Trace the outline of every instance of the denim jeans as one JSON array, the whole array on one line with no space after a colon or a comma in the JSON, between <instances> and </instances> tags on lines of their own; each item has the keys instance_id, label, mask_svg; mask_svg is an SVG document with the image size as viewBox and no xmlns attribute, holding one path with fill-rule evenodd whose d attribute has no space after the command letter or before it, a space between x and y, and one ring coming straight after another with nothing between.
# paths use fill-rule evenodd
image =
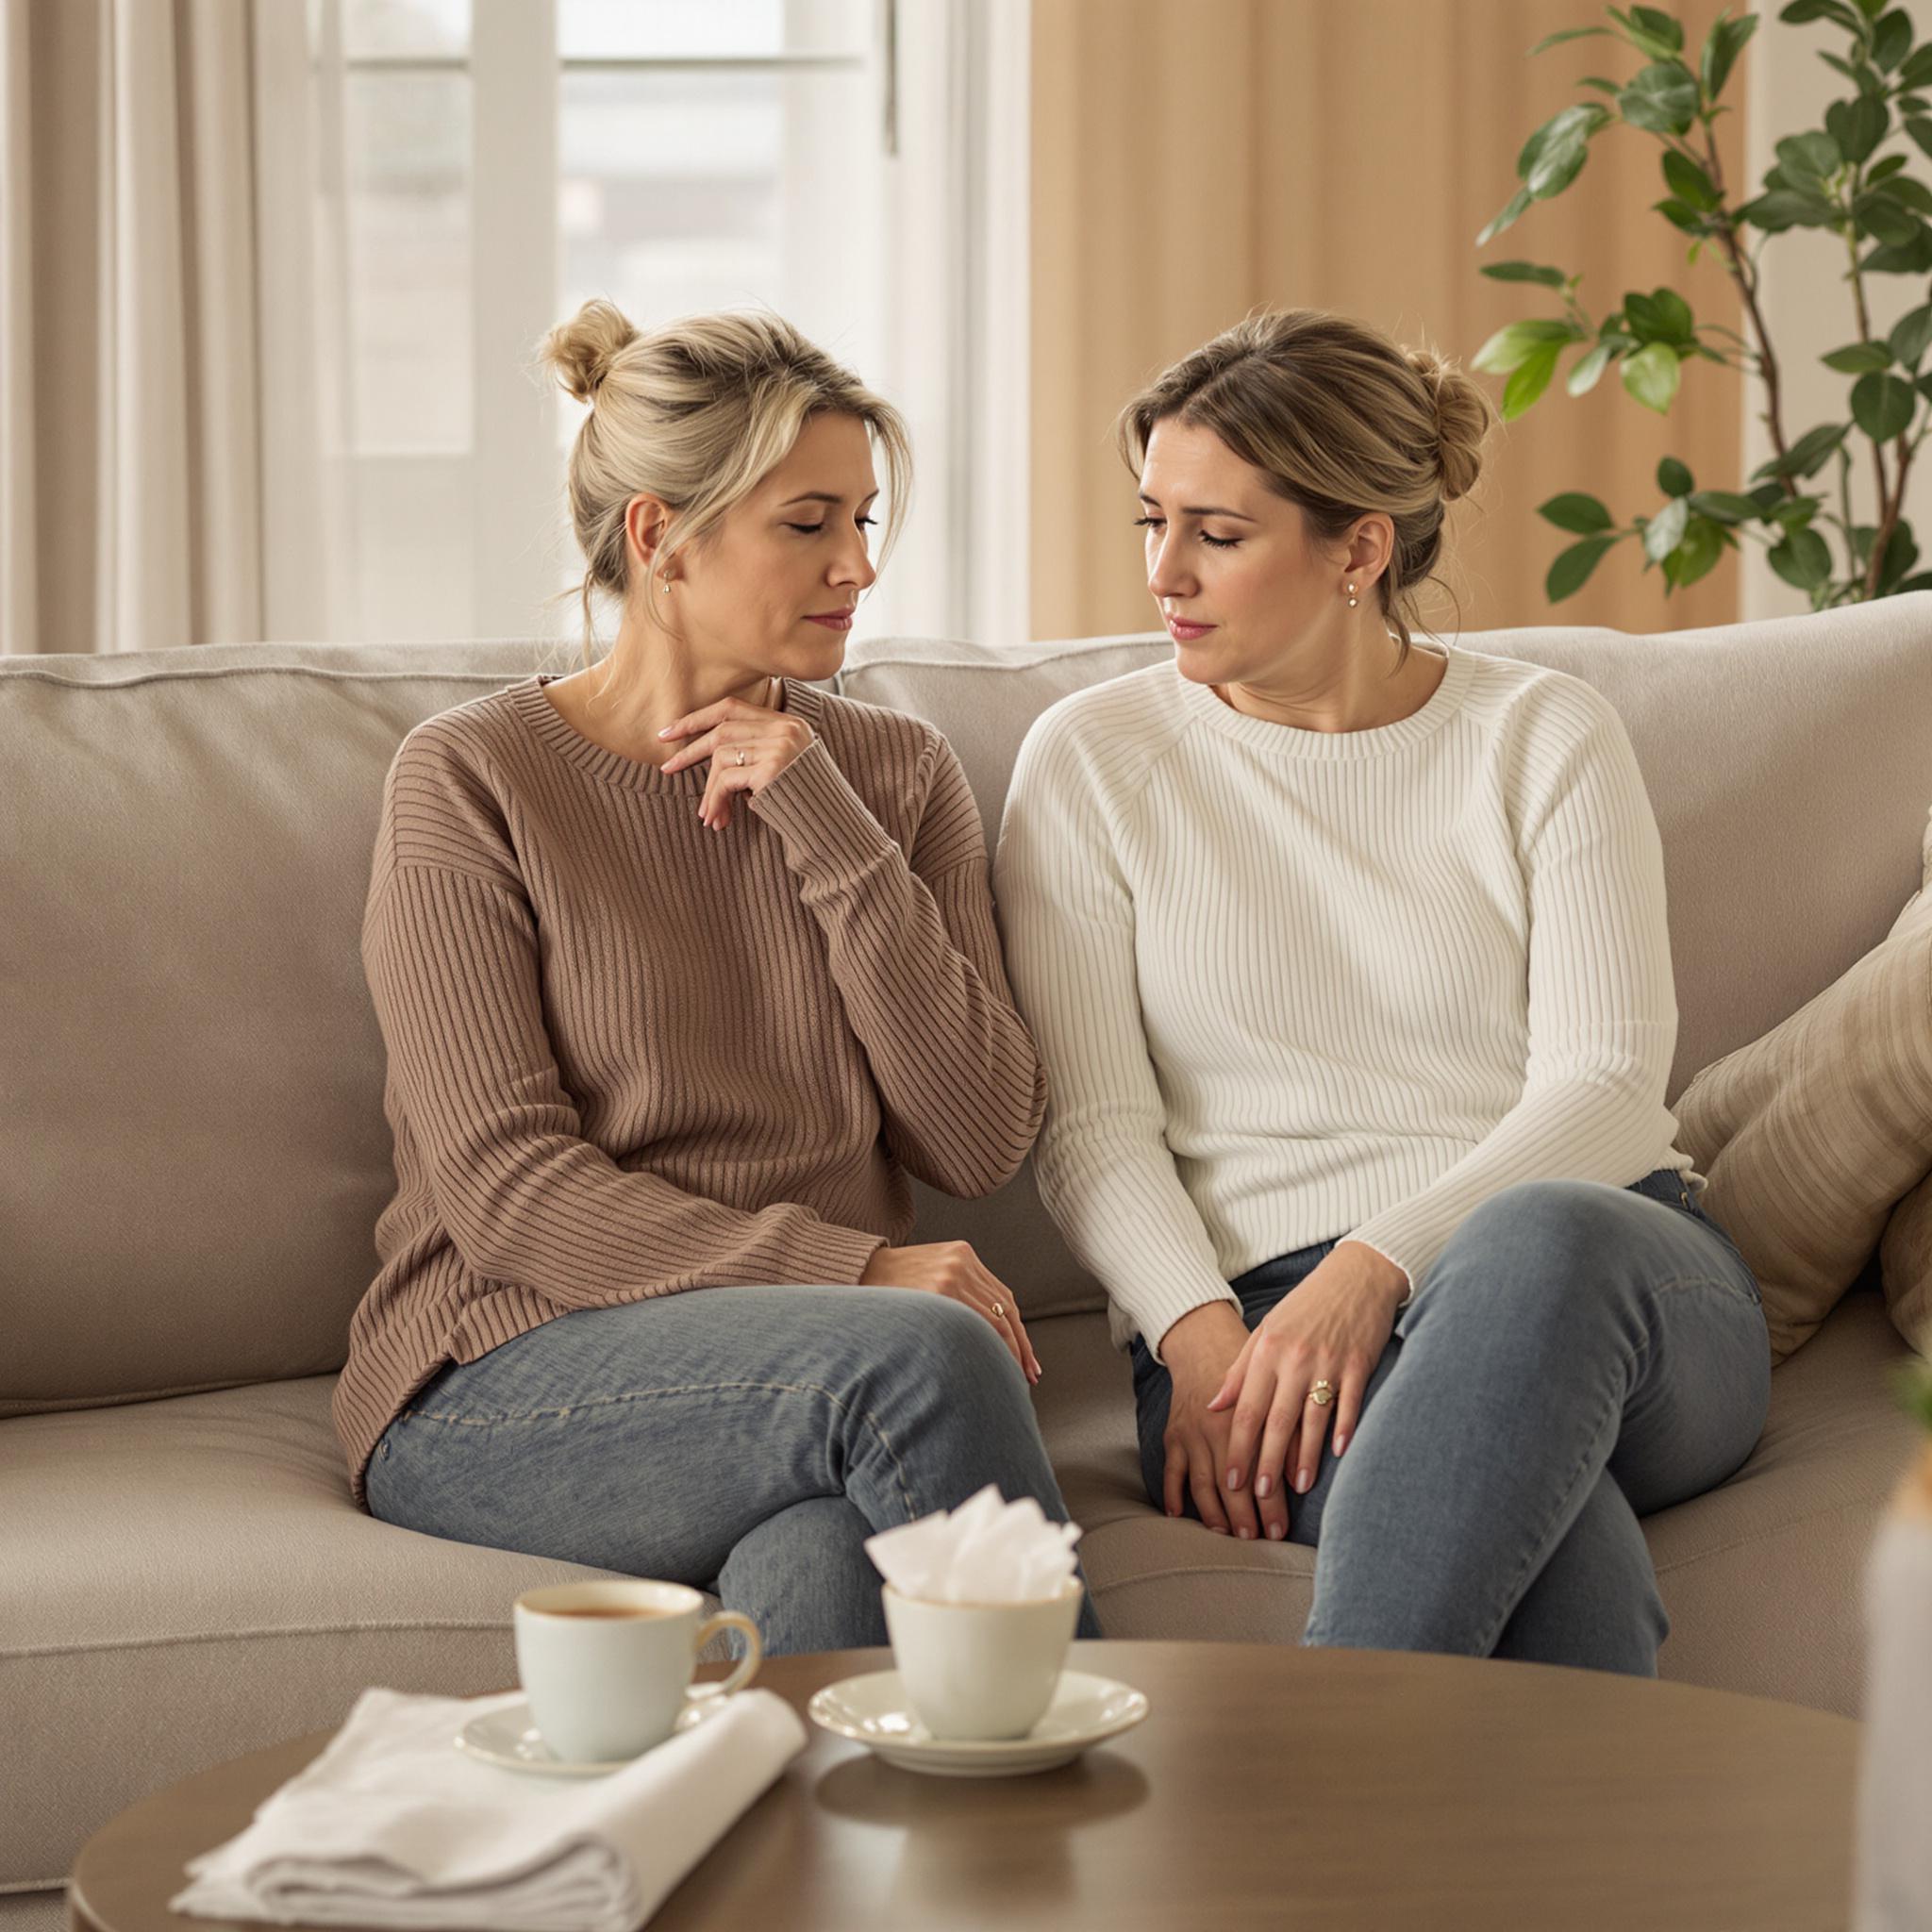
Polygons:
<instances>
[{"instance_id":1,"label":"denim jeans","mask_svg":"<svg viewBox=\"0 0 1932 1932\"><path fill-rule=\"evenodd\" d=\"M1578 1181L1531 1181L1504 1190L1466 1216L1402 1313L1371 1377L1355 1435L1338 1459L1329 1429L1312 1488L1286 1493L1291 1541L1316 1547L1314 1600L1301 1643L1502 1657L1652 1676L1669 1625L1638 1518L1707 1491L1737 1471L1756 1447L1767 1412L1771 1354L1758 1287L1741 1255L1673 1171L1659 1170L1626 1189ZM1159 1507L1172 1378L1137 1337L1132 1351L1143 1482ZM1330 1240L1266 1262L1231 1282L1250 1330L1332 1250Z\"/></svg>"},{"instance_id":2,"label":"denim jeans","mask_svg":"<svg viewBox=\"0 0 1932 1932\"><path fill-rule=\"evenodd\" d=\"M386 1522L444 1538L708 1588L756 1621L770 1654L885 1644L879 1575L861 1546L869 1535L958 1505L990 1481L1009 1500L1031 1495L1054 1522L1068 1520L1022 1372L985 1316L931 1292L871 1286L717 1287L558 1316L469 1363L446 1363L385 1429L366 1472L371 1512ZM1090 1599L1075 1634L1101 1635Z\"/></svg>"}]
</instances>

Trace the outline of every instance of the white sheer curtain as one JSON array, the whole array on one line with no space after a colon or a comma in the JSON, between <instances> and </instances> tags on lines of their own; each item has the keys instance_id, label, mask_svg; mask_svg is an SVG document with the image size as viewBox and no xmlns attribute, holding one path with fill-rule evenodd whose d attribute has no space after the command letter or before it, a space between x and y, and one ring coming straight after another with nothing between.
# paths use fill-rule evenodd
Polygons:
<instances>
[{"instance_id":1,"label":"white sheer curtain","mask_svg":"<svg viewBox=\"0 0 1932 1932\"><path fill-rule=\"evenodd\" d=\"M762 300L788 313L903 407L913 426L917 481L911 524L860 628L1018 641L1027 635L1027 0L735 0L734 9L548 0L0 0L0 650L129 651L213 641L575 635L571 607L550 601L579 566L564 522L562 482L571 410L532 364L541 332L589 292L610 293L648 326L693 307ZM580 231L600 198L609 204L601 253Z\"/></svg>"},{"instance_id":2,"label":"white sheer curtain","mask_svg":"<svg viewBox=\"0 0 1932 1932\"><path fill-rule=\"evenodd\" d=\"M0 41L0 649L11 653L125 651L263 637L265 558L257 286L260 222L252 78L254 25L284 9L250 0L6 0Z\"/></svg>"}]
</instances>

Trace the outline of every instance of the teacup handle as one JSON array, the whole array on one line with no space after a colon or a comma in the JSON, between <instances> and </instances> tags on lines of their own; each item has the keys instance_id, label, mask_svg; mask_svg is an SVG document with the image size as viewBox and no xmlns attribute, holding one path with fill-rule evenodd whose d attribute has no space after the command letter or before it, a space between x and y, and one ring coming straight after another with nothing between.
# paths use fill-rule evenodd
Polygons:
<instances>
[{"instance_id":1,"label":"teacup handle","mask_svg":"<svg viewBox=\"0 0 1932 1932\"><path fill-rule=\"evenodd\" d=\"M763 1653L760 1632L752 1619L742 1613L722 1611L706 1620L697 1632L694 1648L700 1650L714 1633L727 1628L739 1630L745 1638L746 1653L727 1678L719 1683L695 1684L688 1688L686 1694L690 1699L727 1696L748 1685L756 1675L762 1662Z\"/></svg>"}]
</instances>

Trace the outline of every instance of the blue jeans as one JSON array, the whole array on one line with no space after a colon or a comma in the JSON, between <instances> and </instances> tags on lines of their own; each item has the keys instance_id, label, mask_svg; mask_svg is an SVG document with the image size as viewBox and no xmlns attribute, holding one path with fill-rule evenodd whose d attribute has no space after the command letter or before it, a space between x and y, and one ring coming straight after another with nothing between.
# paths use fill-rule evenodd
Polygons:
<instances>
[{"instance_id":1,"label":"blue jeans","mask_svg":"<svg viewBox=\"0 0 1932 1932\"><path fill-rule=\"evenodd\" d=\"M1653 1676L1669 1624L1638 1519L1719 1485L1753 1453L1767 1414L1771 1354L1758 1287L1739 1251L1672 1171L1659 1170L1626 1189L1570 1180L1519 1183L1479 1205L1456 1230L1397 1323L1370 1380L1355 1436L1338 1459L1329 1431L1310 1491L1287 1494L1291 1541L1317 1547L1314 1598L1302 1643L1501 1657ZM1142 1472L1149 1498L1160 1507L1172 1378L1137 1337L1132 1349ZM1330 1240L1264 1263L1231 1282L1250 1330L1337 1245Z\"/></svg>"},{"instance_id":2,"label":"blue jeans","mask_svg":"<svg viewBox=\"0 0 1932 1932\"><path fill-rule=\"evenodd\" d=\"M387 1427L367 1468L368 1504L378 1519L435 1536L714 1589L726 1606L753 1617L771 1654L886 1644L879 1575L861 1546L869 1535L958 1505L990 1481L1009 1500L1031 1495L1054 1522L1068 1517L1039 1431L1025 1377L985 1316L927 1291L868 1286L712 1287L605 1308L567 1312L470 1362L445 1364ZM1101 1635L1090 1599L1083 1605L1077 1635Z\"/></svg>"}]
</instances>

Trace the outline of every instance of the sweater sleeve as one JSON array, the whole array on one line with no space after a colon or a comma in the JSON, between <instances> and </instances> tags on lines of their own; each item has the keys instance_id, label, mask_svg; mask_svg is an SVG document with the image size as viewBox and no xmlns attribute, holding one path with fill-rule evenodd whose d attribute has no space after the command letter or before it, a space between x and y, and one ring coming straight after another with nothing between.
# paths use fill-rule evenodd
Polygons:
<instances>
[{"instance_id":1,"label":"sweater sleeve","mask_svg":"<svg viewBox=\"0 0 1932 1932\"><path fill-rule=\"evenodd\" d=\"M696 1195L647 1172L625 1170L583 1135L578 1110L563 1086L542 1014L537 920L525 895L505 883L458 866L394 862L392 854L378 865L362 932L362 957L394 1084L454 1245L479 1275L526 1285L568 1310L596 1307L706 1286L857 1283L883 1237L824 1222L806 1207L780 1203L751 1213Z\"/></svg>"},{"instance_id":2,"label":"sweater sleeve","mask_svg":"<svg viewBox=\"0 0 1932 1932\"><path fill-rule=\"evenodd\" d=\"M1158 1361L1165 1332L1183 1316L1217 1299L1241 1307L1222 1274L1208 1229L1180 1180L1165 1135L1165 1108L1140 1019L1133 902L1091 782L1076 751L1043 720L1022 746L1007 799L995 863L996 888L1014 985L1047 1065L1050 1099L1036 1166L1042 1199L1075 1257L1130 1317Z\"/></svg>"},{"instance_id":3,"label":"sweater sleeve","mask_svg":"<svg viewBox=\"0 0 1932 1932\"><path fill-rule=\"evenodd\" d=\"M1346 1237L1376 1249L1407 1273L1415 1292L1460 1221L1485 1199L1517 1181L1580 1178L1624 1187L1643 1176L1675 1130L1663 1103L1678 1024L1667 925L1661 843L1634 752L1619 715L1594 690L1570 680L1548 714L1550 729L1526 733L1505 788L1516 791L1521 819L1519 846L1528 897L1528 1059L1522 1099L1468 1153L1415 1195L1370 1217Z\"/></svg>"},{"instance_id":4,"label":"sweater sleeve","mask_svg":"<svg viewBox=\"0 0 1932 1932\"><path fill-rule=\"evenodd\" d=\"M821 738L751 797L752 808L779 834L805 904L825 937L829 967L881 1096L886 1143L903 1166L921 1180L957 1197L988 1194L1015 1174L1034 1142L1045 1103L1045 1077L1032 1039L1014 1004L1001 953L976 805L956 754L937 733L923 757L924 802L909 858L852 788Z\"/></svg>"}]
</instances>

